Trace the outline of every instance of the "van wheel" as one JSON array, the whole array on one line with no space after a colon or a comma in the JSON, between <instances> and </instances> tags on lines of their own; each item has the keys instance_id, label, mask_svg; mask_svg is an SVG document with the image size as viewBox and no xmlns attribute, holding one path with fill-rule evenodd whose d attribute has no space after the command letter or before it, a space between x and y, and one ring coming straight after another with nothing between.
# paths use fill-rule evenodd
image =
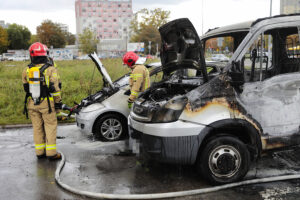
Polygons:
<instances>
[{"instance_id":1,"label":"van wheel","mask_svg":"<svg viewBox=\"0 0 300 200\"><path fill-rule=\"evenodd\" d=\"M127 121L118 115L114 114L107 114L105 115L104 115L96 121L95 125L94 134L95 138L96 138L103 141L115 141L119 140L123 138L127 135L128 130L127 129Z\"/></svg>"},{"instance_id":2,"label":"van wheel","mask_svg":"<svg viewBox=\"0 0 300 200\"><path fill-rule=\"evenodd\" d=\"M250 155L248 150L245 144L238 139L230 136L223 136L214 139L208 142L203 151L201 152L200 157L197 161L197 168L200 172L203 177L212 184L216 185L234 182L239 180L243 178L249 170L250 160Z\"/></svg>"}]
</instances>

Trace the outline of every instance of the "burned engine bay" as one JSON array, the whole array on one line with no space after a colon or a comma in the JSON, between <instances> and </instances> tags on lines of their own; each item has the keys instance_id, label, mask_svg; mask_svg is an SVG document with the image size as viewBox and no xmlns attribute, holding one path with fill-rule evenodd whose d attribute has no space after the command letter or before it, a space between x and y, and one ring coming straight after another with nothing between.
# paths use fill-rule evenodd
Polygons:
<instances>
[{"instance_id":1,"label":"burned engine bay","mask_svg":"<svg viewBox=\"0 0 300 200\"><path fill-rule=\"evenodd\" d=\"M185 94L199 86L203 83L203 79L199 77L190 78L184 77L180 77L173 75L164 81L157 83L153 83L151 87L139 96L134 105L133 110L136 120L148 122L162 123L165 122L176 121L180 114L184 108L187 102L187 97L186 99Z\"/></svg>"}]
</instances>

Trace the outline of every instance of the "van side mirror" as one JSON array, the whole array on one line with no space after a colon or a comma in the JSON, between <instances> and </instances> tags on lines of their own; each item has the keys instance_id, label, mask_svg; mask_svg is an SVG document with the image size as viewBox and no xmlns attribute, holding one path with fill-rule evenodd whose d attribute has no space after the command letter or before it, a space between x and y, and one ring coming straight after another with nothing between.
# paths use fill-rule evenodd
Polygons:
<instances>
[{"instance_id":1,"label":"van side mirror","mask_svg":"<svg viewBox=\"0 0 300 200\"><path fill-rule=\"evenodd\" d=\"M242 66L240 61L236 62L233 61L232 64L231 68L228 73L231 78L231 85L239 92L241 92L241 87L244 83L244 71L243 66Z\"/></svg>"}]
</instances>

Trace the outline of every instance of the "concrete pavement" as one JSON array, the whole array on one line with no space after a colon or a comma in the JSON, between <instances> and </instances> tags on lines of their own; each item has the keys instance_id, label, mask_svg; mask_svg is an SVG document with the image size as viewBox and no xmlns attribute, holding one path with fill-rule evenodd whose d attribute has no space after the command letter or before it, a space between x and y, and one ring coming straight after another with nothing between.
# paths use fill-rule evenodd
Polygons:
<instances>
[{"instance_id":1,"label":"concrete pavement","mask_svg":"<svg viewBox=\"0 0 300 200\"><path fill-rule=\"evenodd\" d=\"M142 164L140 160L134 156L129 157L119 156L118 152L124 148L124 142L106 142L94 141L92 135L85 135L80 132L74 124L67 126L59 126L57 143L58 149L64 153L67 159L66 164L61 175L61 179L66 183L79 189L95 192L118 194L135 194L169 192L202 188L210 186L196 174L193 166L183 166L165 165L157 163L152 163L146 166ZM0 184L0 199L88 199L65 191L57 186L54 179L54 173L58 162L51 162L47 160L37 160L34 153L34 148L32 136L32 128L24 128L22 129L0 129L0 175L1 179ZM277 199L299 199L300 193L300 180L295 180L263 184L251 185L213 193L188 197L174 198L177 199L216 199L220 200L245 199L262 199L266 200ZM265 177L288 174L292 174L300 172L300 148L293 148L295 149L271 153L265 156L252 166L252 170L248 174L246 178Z\"/></svg>"}]
</instances>

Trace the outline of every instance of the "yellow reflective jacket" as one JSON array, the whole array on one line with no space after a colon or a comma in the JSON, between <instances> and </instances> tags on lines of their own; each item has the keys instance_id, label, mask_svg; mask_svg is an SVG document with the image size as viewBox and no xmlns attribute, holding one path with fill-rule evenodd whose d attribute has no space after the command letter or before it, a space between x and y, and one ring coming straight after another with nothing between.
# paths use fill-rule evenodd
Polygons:
<instances>
[{"instance_id":1,"label":"yellow reflective jacket","mask_svg":"<svg viewBox=\"0 0 300 200\"><path fill-rule=\"evenodd\" d=\"M132 102L136 99L139 93L145 91L150 85L150 78L148 69L143 65L134 65L134 67L132 73L131 73L129 81L131 94L130 93L129 101Z\"/></svg>"}]
</instances>

